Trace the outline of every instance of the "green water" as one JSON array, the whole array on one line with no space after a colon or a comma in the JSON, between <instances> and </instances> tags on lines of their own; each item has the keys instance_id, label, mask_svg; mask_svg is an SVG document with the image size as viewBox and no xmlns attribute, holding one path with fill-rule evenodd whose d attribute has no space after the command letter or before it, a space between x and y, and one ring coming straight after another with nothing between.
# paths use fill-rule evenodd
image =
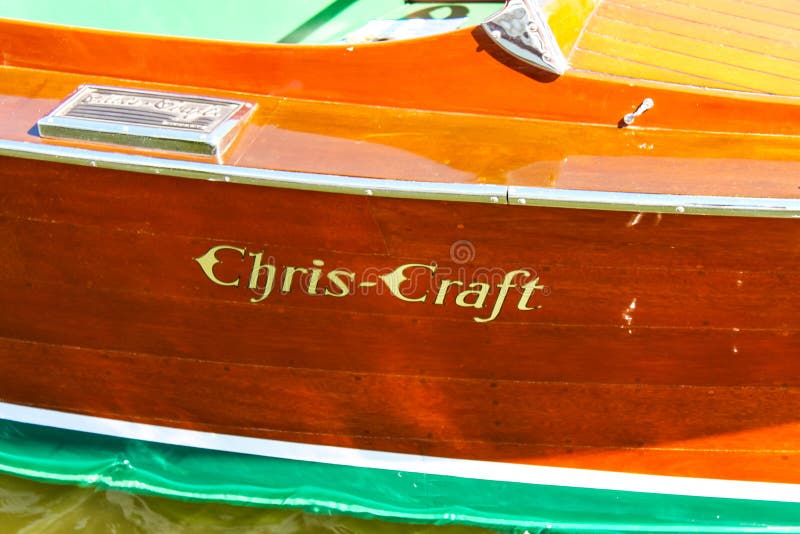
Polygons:
<instances>
[{"instance_id":1,"label":"green water","mask_svg":"<svg viewBox=\"0 0 800 534\"><path fill-rule=\"evenodd\" d=\"M281 534L334 532L338 534L355 533L422 534L489 534L487 530L456 526L433 526L398 524L336 516L315 515L294 511L241 507L212 503L191 503L156 497L135 495L116 491L102 491L65 485L46 484L0 474L0 532L37 533L186 533L270 533Z\"/></svg>"}]
</instances>

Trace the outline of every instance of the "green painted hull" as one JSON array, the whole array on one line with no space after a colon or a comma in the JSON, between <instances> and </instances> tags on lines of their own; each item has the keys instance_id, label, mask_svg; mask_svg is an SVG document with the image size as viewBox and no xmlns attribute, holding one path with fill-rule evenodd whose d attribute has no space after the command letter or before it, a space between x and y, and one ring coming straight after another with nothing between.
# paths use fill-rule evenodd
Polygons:
<instances>
[{"instance_id":1,"label":"green painted hull","mask_svg":"<svg viewBox=\"0 0 800 534\"><path fill-rule=\"evenodd\" d=\"M111 3L98 0L82 0L74 3L55 0L0 0L0 17L60 25L153 35L253 43L293 43L312 44L335 43L373 19L434 18L466 17L465 25L478 24L501 8L502 2L475 4L439 4L422 2L409 4L399 0L303 0L295 3L282 0L229 0L223 3L207 0L118 0Z\"/></svg>"},{"instance_id":2,"label":"green painted hull","mask_svg":"<svg viewBox=\"0 0 800 534\"><path fill-rule=\"evenodd\" d=\"M301 509L306 511L422 523L455 523L505 529L557 532L800 532L800 503L686 496L493 481L395 470L377 469L292 460L148 442L0 420L0 468L2 472L48 482L67 483L136 492L195 501L216 501L245 505Z\"/></svg>"}]
</instances>

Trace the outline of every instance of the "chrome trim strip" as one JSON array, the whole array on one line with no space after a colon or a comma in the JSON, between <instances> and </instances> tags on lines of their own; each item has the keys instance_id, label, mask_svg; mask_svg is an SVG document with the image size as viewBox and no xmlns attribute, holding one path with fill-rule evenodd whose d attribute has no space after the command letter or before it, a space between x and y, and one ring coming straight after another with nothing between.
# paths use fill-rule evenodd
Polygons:
<instances>
[{"instance_id":1,"label":"chrome trim strip","mask_svg":"<svg viewBox=\"0 0 800 534\"><path fill-rule=\"evenodd\" d=\"M0 139L0 155L53 162L143 173L161 174L178 177L302 190L381 197L503 204L581 209L702 215L780 218L800 218L800 199L733 197L614 192L477 184L468 184L381 179L239 167L208 162L197 162L7 140Z\"/></svg>"},{"instance_id":2,"label":"chrome trim strip","mask_svg":"<svg viewBox=\"0 0 800 534\"><path fill-rule=\"evenodd\" d=\"M731 498L755 501L800 502L800 485L793 484L636 474L606 471L447 458L298 443L190 430L83 415L0 402L0 419L29 424L135 440L284 459L289 460L457 477L481 480L606 490L716 498Z\"/></svg>"},{"instance_id":3,"label":"chrome trim strip","mask_svg":"<svg viewBox=\"0 0 800 534\"><path fill-rule=\"evenodd\" d=\"M422 182L345 176L239 167L212 163L186 161L163 158L5 140L0 140L0 155L94 167L188 178L303 190L383 197L493 203L506 203L506 186L479 184L457 184L434 182Z\"/></svg>"},{"instance_id":4,"label":"chrome trim strip","mask_svg":"<svg viewBox=\"0 0 800 534\"><path fill-rule=\"evenodd\" d=\"M538 206L615 211L701 215L758 217L785 218L800 218L800 199L734 197L663 194L616 192L509 186L508 191L508 204L515 205Z\"/></svg>"}]
</instances>

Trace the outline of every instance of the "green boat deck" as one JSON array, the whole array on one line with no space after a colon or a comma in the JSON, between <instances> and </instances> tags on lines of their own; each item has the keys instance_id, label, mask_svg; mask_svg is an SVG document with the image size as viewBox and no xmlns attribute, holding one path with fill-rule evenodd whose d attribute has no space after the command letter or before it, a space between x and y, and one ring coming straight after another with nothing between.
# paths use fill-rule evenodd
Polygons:
<instances>
[{"instance_id":1,"label":"green boat deck","mask_svg":"<svg viewBox=\"0 0 800 534\"><path fill-rule=\"evenodd\" d=\"M0 18L132 33L213 40L255 43L331 44L341 42L348 34L375 20L466 18L465 25L477 24L502 7L503 2L459 3L431 3L421 2L407 3L402 0L307 0L290 2L282 0L230 0L221 3L209 0L171 0L167 2L152 0L118 0L110 4L96 0L81 0L70 2L55 0L33 0L26 2L15 0L0 0Z\"/></svg>"}]
</instances>

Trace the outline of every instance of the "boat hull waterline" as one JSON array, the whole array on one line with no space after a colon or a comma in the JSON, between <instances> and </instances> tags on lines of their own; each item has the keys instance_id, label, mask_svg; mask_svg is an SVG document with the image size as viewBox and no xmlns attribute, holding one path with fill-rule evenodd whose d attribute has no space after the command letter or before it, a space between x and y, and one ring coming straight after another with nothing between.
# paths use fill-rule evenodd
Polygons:
<instances>
[{"instance_id":1,"label":"boat hull waterline","mask_svg":"<svg viewBox=\"0 0 800 534\"><path fill-rule=\"evenodd\" d=\"M293 443L216 434L70 414L0 403L0 433L15 436L0 449L0 468L4 472L48 482L78 484L192 500L301 509L318 513L336 513L411 522L456 523L497 528L542 528L554 532L684 531L688 522L696 532L758 532L774 530L774 525L792 525L800 496L795 485L692 479L447 459Z\"/></svg>"}]
</instances>

